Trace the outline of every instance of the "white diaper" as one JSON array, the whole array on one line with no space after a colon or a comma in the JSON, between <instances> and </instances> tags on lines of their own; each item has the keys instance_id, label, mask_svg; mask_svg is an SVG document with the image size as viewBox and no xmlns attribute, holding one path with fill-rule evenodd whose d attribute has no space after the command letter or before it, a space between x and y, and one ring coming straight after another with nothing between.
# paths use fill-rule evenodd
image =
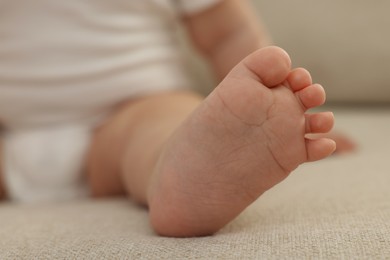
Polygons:
<instances>
[{"instance_id":1,"label":"white diaper","mask_svg":"<svg viewBox=\"0 0 390 260\"><path fill-rule=\"evenodd\" d=\"M3 169L4 179L8 194L10 199L22 202L48 202L83 197L89 194L86 182L86 177L84 173L85 157L90 142L91 132L91 126L85 124L73 125L55 125L37 128L10 131L4 133L3 140L3 156L4 154Z\"/></svg>"}]
</instances>

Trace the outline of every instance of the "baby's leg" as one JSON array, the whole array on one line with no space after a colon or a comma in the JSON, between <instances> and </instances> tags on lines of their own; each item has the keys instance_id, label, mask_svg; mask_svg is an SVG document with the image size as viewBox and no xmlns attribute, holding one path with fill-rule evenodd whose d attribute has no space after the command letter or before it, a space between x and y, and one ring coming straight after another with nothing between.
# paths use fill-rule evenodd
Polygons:
<instances>
[{"instance_id":1,"label":"baby's leg","mask_svg":"<svg viewBox=\"0 0 390 260\"><path fill-rule=\"evenodd\" d=\"M152 95L128 102L120 107L114 115L101 127L95 133L88 158L88 167L89 179L93 195L97 197L118 195L127 193L141 204L147 204L147 191L150 177L153 172L163 146L172 133L201 102L202 98L195 93L183 91Z\"/></svg>"},{"instance_id":2,"label":"baby's leg","mask_svg":"<svg viewBox=\"0 0 390 260\"><path fill-rule=\"evenodd\" d=\"M98 131L91 153L90 167L91 177L99 184L107 172L114 175L114 185L101 194L125 190L137 199L149 205L152 225L158 233L171 236L188 236L212 234L228 223L264 192L281 181L301 163L322 159L332 153L335 148L334 142L328 139L310 140L305 138L306 133L328 132L333 125L333 115L329 113L305 114L306 109L322 104L326 97L320 85L312 85L310 75L304 69L290 70L290 61L286 53L274 46L256 52L237 65L221 84L202 102L198 97L188 93L160 95L143 99L127 106L115 117ZM104 190L104 185L93 185L98 193ZM99 168L105 170L97 174Z\"/></svg>"}]
</instances>

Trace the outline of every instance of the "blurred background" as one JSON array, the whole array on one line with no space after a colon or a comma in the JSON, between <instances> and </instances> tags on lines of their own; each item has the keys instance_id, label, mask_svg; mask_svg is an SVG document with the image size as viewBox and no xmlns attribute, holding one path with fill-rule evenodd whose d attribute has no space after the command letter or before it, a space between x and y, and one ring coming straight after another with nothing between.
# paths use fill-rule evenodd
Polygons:
<instances>
[{"instance_id":1,"label":"blurred background","mask_svg":"<svg viewBox=\"0 0 390 260\"><path fill-rule=\"evenodd\" d=\"M292 58L294 67L305 67L311 72L314 81L322 84L326 89L329 103L353 104L357 103L378 104L390 104L390 34L389 30L390 20L388 13L390 9L390 1L380 0L373 1L361 0L326 1L314 0L309 1L301 0L288 1L272 0L252 0L254 8L272 36L274 44L286 49ZM204 94L208 93L215 84L207 66L199 57L191 55L190 62L194 80ZM191 53L192 49L187 46L184 51Z\"/></svg>"}]
</instances>

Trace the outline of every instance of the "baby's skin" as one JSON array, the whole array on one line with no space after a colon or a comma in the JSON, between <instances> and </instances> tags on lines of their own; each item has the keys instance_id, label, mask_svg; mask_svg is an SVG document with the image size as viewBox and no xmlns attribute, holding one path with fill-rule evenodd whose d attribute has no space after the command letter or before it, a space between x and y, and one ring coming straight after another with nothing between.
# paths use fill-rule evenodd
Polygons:
<instances>
[{"instance_id":1,"label":"baby's skin","mask_svg":"<svg viewBox=\"0 0 390 260\"><path fill-rule=\"evenodd\" d=\"M152 225L159 234L171 236L188 236L212 234L232 220L263 193L283 180L302 163L319 160L329 156L336 148L335 141L325 138L313 140L304 137L308 134L325 133L331 130L334 120L332 112L306 114L308 109L322 105L325 100L325 91L319 84L313 84L309 72L301 68L292 70L290 58L285 51L276 47L267 47L254 52L237 65L218 86L181 125L171 136L160 156L152 178L152 183L148 191L148 201Z\"/></svg>"},{"instance_id":2,"label":"baby's skin","mask_svg":"<svg viewBox=\"0 0 390 260\"><path fill-rule=\"evenodd\" d=\"M266 191L283 180L302 163L323 159L333 153L336 148L335 142L329 138L309 139L306 135L329 132L333 125L333 114L329 112L306 114L308 109L322 105L325 100L325 91L319 84L313 84L309 72L301 68L291 70L291 60L284 50L276 47L265 47L249 55L234 68L205 100L192 93L169 93L147 97L130 102L97 131L92 144L87 165L91 189L94 196L107 196L126 193L139 202L149 207L151 224L155 231L161 235L180 237L208 235L215 233L232 220ZM4 196L4 189L0 179L0 197Z\"/></svg>"}]
</instances>

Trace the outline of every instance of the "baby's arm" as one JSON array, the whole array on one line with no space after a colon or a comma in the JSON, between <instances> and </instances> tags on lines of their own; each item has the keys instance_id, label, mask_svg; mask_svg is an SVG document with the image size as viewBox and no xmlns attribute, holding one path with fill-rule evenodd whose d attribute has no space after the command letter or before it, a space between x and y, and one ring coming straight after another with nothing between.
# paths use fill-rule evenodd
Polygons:
<instances>
[{"instance_id":1,"label":"baby's arm","mask_svg":"<svg viewBox=\"0 0 390 260\"><path fill-rule=\"evenodd\" d=\"M270 44L270 38L253 11L254 7L252 7L248 0L223 0L215 6L198 14L184 17L184 22L195 45L209 60L217 76L221 79L240 61L246 56L255 50Z\"/></svg>"}]
</instances>

